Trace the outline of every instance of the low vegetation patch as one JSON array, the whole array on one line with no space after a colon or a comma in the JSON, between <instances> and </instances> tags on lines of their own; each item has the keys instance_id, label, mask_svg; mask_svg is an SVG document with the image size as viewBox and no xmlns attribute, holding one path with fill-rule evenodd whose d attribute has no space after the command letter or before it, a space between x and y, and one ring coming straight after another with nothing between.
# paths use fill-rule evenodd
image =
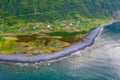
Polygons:
<instances>
[{"instance_id":1,"label":"low vegetation patch","mask_svg":"<svg viewBox=\"0 0 120 80\"><path fill-rule=\"evenodd\" d=\"M71 45L73 43L80 41L82 37L86 34L89 29L94 27L98 26L98 25L108 21L106 18L105 20L99 19L87 19L85 18L81 21L71 20L57 21L53 23L48 23L36 22L30 23L28 22L24 23L24 21L21 21L21 23L18 23L8 26L5 24L1 24L0 26L2 26L0 37L0 54L16 54L21 53L25 55L26 56L30 56L34 54L38 54L51 53L51 52L60 50L64 47Z\"/></svg>"}]
</instances>

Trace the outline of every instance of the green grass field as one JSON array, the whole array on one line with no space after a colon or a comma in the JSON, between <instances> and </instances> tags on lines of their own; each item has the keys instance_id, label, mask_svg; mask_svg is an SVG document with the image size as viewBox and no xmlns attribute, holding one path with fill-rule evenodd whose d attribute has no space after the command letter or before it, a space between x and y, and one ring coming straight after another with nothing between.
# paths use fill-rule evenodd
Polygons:
<instances>
[{"instance_id":1,"label":"green grass field","mask_svg":"<svg viewBox=\"0 0 120 80\"><path fill-rule=\"evenodd\" d=\"M96 27L100 24L102 24L109 21L108 19L91 19L83 18L82 21L77 20L70 20L56 21L53 23L34 22L25 22L21 20L15 21L18 22L8 26L7 24L0 24L0 54L9 54L18 53L22 53L26 56L29 56L33 54L49 53L56 50L60 50L64 47L81 40L82 37L86 34L88 30L94 27Z\"/></svg>"}]
</instances>

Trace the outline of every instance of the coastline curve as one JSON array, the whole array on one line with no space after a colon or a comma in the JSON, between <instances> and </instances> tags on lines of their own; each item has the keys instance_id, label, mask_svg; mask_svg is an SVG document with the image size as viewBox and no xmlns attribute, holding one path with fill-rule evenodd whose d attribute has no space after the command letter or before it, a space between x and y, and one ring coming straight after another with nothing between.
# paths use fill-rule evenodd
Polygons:
<instances>
[{"instance_id":1,"label":"coastline curve","mask_svg":"<svg viewBox=\"0 0 120 80\"><path fill-rule=\"evenodd\" d=\"M3 55L5 54L0 54L0 61L10 63L33 63L45 61L49 61L58 59L63 58L67 56L72 54L73 53L79 51L77 50L81 50L92 45L94 42L99 33L103 27L110 25L117 22L120 22L120 20L113 20L115 21L111 21L107 23L99 25L97 28L90 29L86 35L87 36L84 36L80 42L75 42L77 43L72 44L69 46L62 49L63 50L53 52L49 54L45 53L46 54L31 55L33 56L25 57L24 55L20 54L11 54Z\"/></svg>"}]
</instances>

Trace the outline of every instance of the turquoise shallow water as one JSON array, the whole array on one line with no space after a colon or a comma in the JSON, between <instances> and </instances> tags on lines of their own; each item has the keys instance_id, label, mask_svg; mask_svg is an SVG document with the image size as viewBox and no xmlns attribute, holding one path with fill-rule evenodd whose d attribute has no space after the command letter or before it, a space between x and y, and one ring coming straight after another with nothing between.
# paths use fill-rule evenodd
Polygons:
<instances>
[{"instance_id":1,"label":"turquoise shallow water","mask_svg":"<svg viewBox=\"0 0 120 80\"><path fill-rule=\"evenodd\" d=\"M83 51L79 51L75 54L61 61L54 63L53 63L50 65L43 66L39 68L27 67L21 67L13 65L3 64L1 62L0 67L0 80L120 80L120 35L120 23L117 23L106 27L98 37L93 46L85 49Z\"/></svg>"}]
</instances>

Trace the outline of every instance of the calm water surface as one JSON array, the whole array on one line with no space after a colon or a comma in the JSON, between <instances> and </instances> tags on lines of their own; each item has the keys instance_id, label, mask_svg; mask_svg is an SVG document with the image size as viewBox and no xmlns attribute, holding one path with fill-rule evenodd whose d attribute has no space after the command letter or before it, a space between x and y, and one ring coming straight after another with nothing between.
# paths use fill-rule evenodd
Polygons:
<instances>
[{"instance_id":1,"label":"calm water surface","mask_svg":"<svg viewBox=\"0 0 120 80\"><path fill-rule=\"evenodd\" d=\"M52 64L48 66L43 66L39 68L27 67L22 67L5 64L0 64L0 80L120 80L120 23L116 23L112 25L106 27L98 37L95 42L93 46L85 49L83 51L79 51L75 54L63 60Z\"/></svg>"}]
</instances>

